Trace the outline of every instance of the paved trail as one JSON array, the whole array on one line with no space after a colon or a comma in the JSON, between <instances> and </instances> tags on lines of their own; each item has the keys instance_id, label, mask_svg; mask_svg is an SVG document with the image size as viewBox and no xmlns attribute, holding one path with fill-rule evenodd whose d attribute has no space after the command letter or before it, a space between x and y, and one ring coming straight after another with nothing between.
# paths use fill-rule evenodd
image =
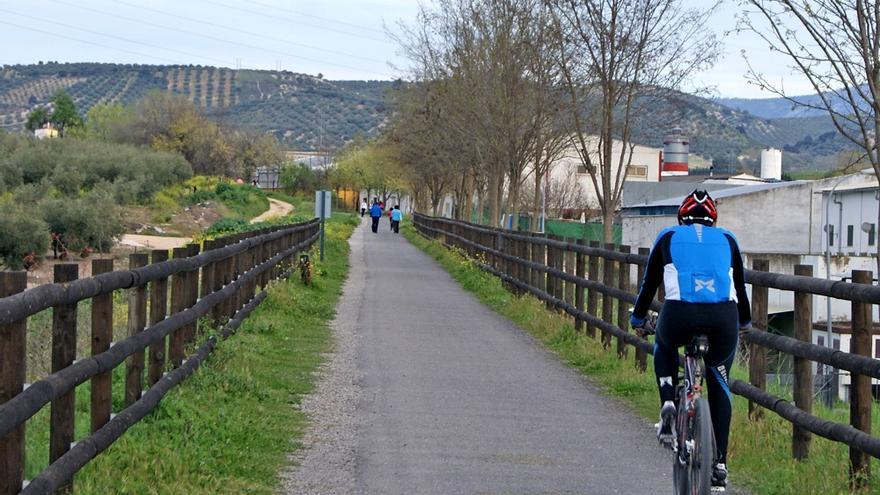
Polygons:
<instances>
[{"instance_id":1,"label":"paved trail","mask_svg":"<svg viewBox=\"0 0 880 495\"><path fill-rule=\"evenodd\" d=\"M430 494L651 494L671 492L671 455L657 445L648 422L631 414L575 372L565 366L525 332L478 302L429 257L389 230L384 220L377 235L363 225L353 234L352 279L359 282L347 285L343 304L347 314L339 314L336 324L354 330L356 370L344 370L349 391L340 395L358 397L345 420L316 418L320 431L305 443L329 445L347 439L334 448L352 458L330 461L323 455L312 455L292 477L301 481L292 485L298 493ZM339 432L348 423L353 415L355 432ZM319 387L318 395L339 393Z\"/></svg>"}]
</instances>

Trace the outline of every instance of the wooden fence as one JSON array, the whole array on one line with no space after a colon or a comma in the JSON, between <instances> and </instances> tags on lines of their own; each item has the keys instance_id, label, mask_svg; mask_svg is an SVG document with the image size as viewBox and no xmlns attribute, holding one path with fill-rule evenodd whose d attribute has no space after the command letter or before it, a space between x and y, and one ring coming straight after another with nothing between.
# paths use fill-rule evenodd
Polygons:
<instances>
[{"instance_id":1,"label":"wooden fence","mask_svg":"<svg viewBox=\"0 0 880 495\"><path fill-rule=\"evenodd\" d=\"M287 276L298 253L309 248L318 237L319 222L313 221L302 224L274 227L204 242L204 251L197 245L174 249L170 260L166 250L152 250L152 264L145 253L130 254L128 270L113 270L113 260L92 260L93 277L78 279L77 264L56 265L53 283L26 290L25 272L0 272L0 494L73 492L73 475L151 411L169 390L193 373L216 346L218 338L227 338L266 296L264 289L271 280ZM51 375L25 386L27 324L28 316L52 308ZM49 403L50 407L49 466L28 483L24 478L26 422ZM74 436L75 388L90 379L91 435L76 442ZM91 299L91 356L77 358L77 303ZM127 338L113 343L113 292L119 290L128 290ZM124 409L112 415L112 371L125 362ZM185 349L206 329L199 327L199 318L210 317L218 333L209 337L187 358ZM144 392L144 372L148 389Z\"/></svg>"},{"instance_id":2,"label":"wooden fence","mask_svg":"<svg viewBox=\"0 0 880 495\"><path fill-rule=\"evenodd\" d=\"M850 478L854 487L863 487L870 475L870 456L880 458L880 438L871 435L871 379L880 377L880 361L871 357L872 305L880 303L880 287L871 285L871 271L853 270L853 283L813 278L811 265L796 265L793 275L770 273L767 260L754 260L752 269L745 272L746 283L751 284L753 328L740 335L749 348L749 382L734 379L730 384L731 392L749 399L749 416L752 421L760 421L764 407L792 423L792 456L797 459L808 458L812 434L849 445L850 451ZM626 358L628 345L635 348L635 365L643 372L646 367L646 355L653 352L653 345L629 331L629 306L635 302L638 287L629 288L632 270L636 270L636 279L641 283L649 250L641 247L636 254L627 246L574 243L561 239L524 232L490 228L465 222L414 214L414 226L423 236L438 240L474 259L481 268L499 277L514 291L533 295L552 307L565 312L574 318L576 329L594 338L598 329L603 345L610 349L614 337L618 356ZM811 309L813 294L851 301L852 307L852 348L850 353L811 344ZM841 424L812 415L813 377L811 361L850 372L852 377L850 400L850 424ZM766 349L794 356L793 402L766 393ZM794 338L767 332L769 288L794 292ZM663 295L662 287L658 299L652 302L651 309L659 312ZM612 310L615 300L619 305L616 313Z\"/></svg>"}]
</instances>

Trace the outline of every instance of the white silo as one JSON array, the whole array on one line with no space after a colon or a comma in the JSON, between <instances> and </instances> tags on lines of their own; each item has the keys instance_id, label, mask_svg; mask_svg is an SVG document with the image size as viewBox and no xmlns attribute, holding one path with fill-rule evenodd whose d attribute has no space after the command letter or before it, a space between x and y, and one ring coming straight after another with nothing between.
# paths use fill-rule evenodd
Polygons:
<instances>
[{"instance_id":1,"label":"white silo","mask_svg":"<svg viewBox=\"0 0 880 495\"><path fill-rule=\"evenodd\" d=\"M782 180L782 153L780 150L773 148L768 148L761 151L761 171L760 178L767 180Z\"/></svg>"}]
</instances>

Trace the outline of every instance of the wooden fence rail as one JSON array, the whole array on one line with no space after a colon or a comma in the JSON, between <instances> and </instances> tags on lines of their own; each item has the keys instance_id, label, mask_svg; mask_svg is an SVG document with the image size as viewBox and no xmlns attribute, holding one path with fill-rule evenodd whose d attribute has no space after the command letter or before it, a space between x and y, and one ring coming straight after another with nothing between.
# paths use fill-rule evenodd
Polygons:
<instances>
[{"instance_id":1,"label":"wooden fence rail","mask_svg":"<svg viewBox=\"0 0 880 495\"><path fill-rule=\"evenodd\" d=\"M871 378L880 378L880 360L872 358L870 349L872 304L880 304L880 287L871 285L872 273L853 270L853 283L812 278L810 266L798 265L794 275L769 273L767 260L756 260L752 270L746 270L745 279L753 288L753 329L741 333L743 341L750 346L749 381L732 380L730 390L750 400L750 419L761 421L760 405L792 423L792 457L801 459L809 456L811 433L850 446L850 478L854 487L863 487L871 475L867 456L880 457L880 439L871 435ZM610 244L601 249L597 243L586 246L509 230L490 228L466 222L414 214L414 225L419 234L476 257L476 265L502 279L508 286L530 294L573 317L576 329L585 329L592 338L599 329L604 347L611 347L611 338L617 338L615 350L621 359L626 358L625 345L636 347L635 366L645 371L645 355L653 352L652 344L628 331L628 319L623 316L637 297L627 286L631 265L636 266L640 283L647 260L647 251L641 248L634 255L626 245L618 251ZM851 301L853 308L853 348L850 354L810 343L810 305L815 294ZM812 361L852 372L850 424L842 424L812 415ZM766 392L766 348L792 355L797 363L794 374L795 404ZM795 292L795 312L806 317L797 320L794 338L766 332L768 317L767 292L769 288ZM555 290L555 281L563 281L578 288L572 304ZM497 248L507 242L520 242L529 245L520 251L532 255L522 256ZM560 269L557 260L564 257L573 252L578 266L574 269ZM650 308L657 312L663 305L654 300ZM612 315L612 300L618 301L617 315Z\"/></svg>"},{"instance_id":2,"label":"wooden fence rail","mask_svg":"<svg viewBox=\"0 0 880 495\"><path fill-rule=\"evenodd\" d=\"M319 236L319 222L312 221L301 224L269 228L205 242L203 253L196 244L174 250L170 260L167 251L152 251L152 265L143 253L131 254L129 269L112 271L112 260L94 260L92 278L77 279L77 264L56 265L55 282L25 291L26 278L24 272L0 272L0 494L73 492L73 475L155 408L167 392L194 372L215 347L219 338L227 338L266 297L265 287L271 280L288 275L299 252L309 249ZM52 369L49 375L25 387L25 350L27 318L51 307L53 312L52 335ZM51 402L50 435L50 465L30 482L24 481L25 423L30 418ZM73 400L77 386L91 379L91 435L74 443L74 415ZM92 302L91 355L76 360L77 304L90 298ZM112 292L128 288L128 337L112 343L113 313ZM111 379L113 369L125 362L125 408L112 416ZM210 336L187 358L186 347L197 339L199 318L210 315L220 333ZM142 392L146 377L148 391ZM170 313L167 304L170 286Z\"/></svg>"}]
</instances>

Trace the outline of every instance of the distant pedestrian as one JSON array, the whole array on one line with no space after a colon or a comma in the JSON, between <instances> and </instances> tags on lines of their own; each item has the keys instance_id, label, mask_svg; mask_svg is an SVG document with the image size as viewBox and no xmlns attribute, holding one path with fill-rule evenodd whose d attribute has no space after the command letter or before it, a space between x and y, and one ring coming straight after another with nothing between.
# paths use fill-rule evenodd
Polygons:
<instances>
[{"instance_id":1,"label":"distant pedestrian","mask_svg":"<svg viewBox=\"0 0 880 495\"><path fill-rule=\"evenodd\" d=\"M393 231L394 227L392 217L392 215L394 208L390 206L387 212L387 215L389 219L390 230Z\"/></svg>"},{"instance_id":2,"label":"distant pedestrian","mask_svg":"<svg viewBox=\"0 0 880 495\"><path fill-rule=\"evenodd\" d=\"M360 208L361 216L362 218L365 214L368 208L368 206L365 198L361 201Z\"/></svg>"},{"instance_id":3,"label":"distant pedestrian","mask_svg":"<svg viewBox=\"0 0 880 495\"><path fill-rule=\"evenodd\" d=\"M399 233L400 222L403 216L401 211L399 205L395 205L393 208L391 217L392 229L395 233Z\"/></svg>"},{"instance_id":4,"label":"distant pedestrian","mask_svg":"<svg viewBox=\"0 0 880 495\"><path fill-rule=\"evenodd\" d=\"M382 215L382 209L379 205L379 203L374 203L370 209L370 214L372 222L371 228L373 233L377 233L380 219Z\"/></svg>"}]
</instances>

